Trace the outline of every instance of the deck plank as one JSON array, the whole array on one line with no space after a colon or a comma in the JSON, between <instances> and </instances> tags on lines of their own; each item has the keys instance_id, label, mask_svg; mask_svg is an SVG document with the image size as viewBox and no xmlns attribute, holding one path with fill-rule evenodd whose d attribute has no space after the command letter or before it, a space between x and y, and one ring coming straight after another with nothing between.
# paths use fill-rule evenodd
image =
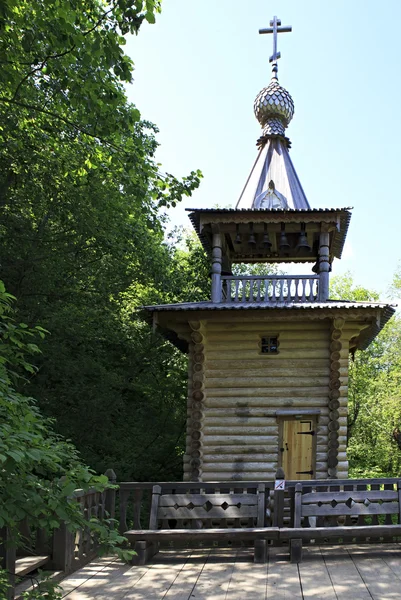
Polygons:
<instances>
[{"instance_id":1,"label":"deck plank","mask_svg":"<svg viewBox=\"0 0 401 600\"><path fill-rule=\"evenodd\" d=\"M269 556L267 570L266 598L273 598L276 600L302 600L302 593L298 569L298 565L289 563L289 548L269 547Z\"/></svg>"},{"instance_id":2,"label":"deck plank","mask_svg":"<svg viewBox=\"0 0 401 600\"><path fill-rule=\"evenodd\" d=\"M347 547L339 546L325 547L321 547L321 552L337 598L339 600L372 600L372 597L368 589L348 551Z\"/></svg>"},{"instance_id":3,"label":"deck plank","mask_svg":"<svg viewBox=\"0 0 401 600\"><path fill-rule=\"evenodd\" d=\"M302 587L303 599L332 600L337 600L337 598L331 579L322 556L320 547L315 547L312 546L303 548L303 561L298 565Z\"/></svg>"},{"instance_id":4,"label":"deck plank","mask_svg":"<svg viewBox=\"0 0 401 600\"><path fill-rule=\"evenodd\" d=\"M250 549L242 549L238 551L231 578L226 595L227 600L265 600L266 596L267 564L256 564L253 562L254 558L254 548Z\"/></svg>"},{"instance_id":5,"label":"deck plank","mask_svg":"<svg viewBox=\"0 0 401 600\"><path fill-rule=\"evenodd\" d=\"M121 600L127 592L131 590L133 585L148 571L149 566L133 567L116 561L110 564L105 568L95 574L81 584L64 597L68 600L86 600L90 599L103 600ZM62 584L64 590L64 581Z\"/></svg>"},{"instance_id":6,"label":"deck plank","mask_svg":"<svg viewBox=\"0 0 401 600\"><path fill-rule=\"evenodd\" d=\"M103 557L96 559L64 578L60 584L63 590L63 597L66 597L76 589L91 580L95 576L115 562L115 557Z\"/></svg>"},{"instance_id":7,"label":"deck plank","mask_svg":"<svg viewBox=\"0 0 401 600\"><path fill-rule=\"evenodd\" d=\"M179 551L164 551L157 554L149 564L149 567L145 574L132 585L130 590L122 598L125 600L159 600L165 597L166 594L182 569L184 568L193 551L189 550L181 550Z\"/></svg>"},{"instance_id":8,"label":"deck plank","mask_svg":"<svg viewBox=\"0 0 401 600\"><path fill-rule=\"evenodd\" d=\"M268 565L253 564L253 548L224 548L185 550L162 550L145 566L126 565L115 559L98 559L69 576L62 582L65 600L266 600L272 598L280 600L401 600L401 544L382 545L324 546L309 546L304 548L304 559L299 565L290 563L288 548L270 547Z\"/></svg>"},{"instance_id":9,"label":"deck plank","mask_svg":"<svg viewBox=\"0 0 401 600\"><path fill-rule=\"evenodd\" d=\"M213 548L210 553L196 584L194 591L192 592L193 596L197 600L225 600L232 575L238 550L234 548Z\"/></svg>"},{"instance_id":10,"label":"deck plank","mask_svg":"<svg viewBox=\"0 0 401 600\"><path fill-rule=\"evenodd\" d=\"M349 552L355 564L371 595L374 600L401 600L401 579L396 574L393 569L389 567L384 558L390 554L390 549L384 546L365 546L363 549L359 548L349 548Z\"/></svg>"},{"instance_id":11,"label":"deck plank","mask_svg":"<svg viewBox=\"0 0 401 600\"><path fill-rule=\"evenodd\" d=\"M210 549L200 549L192 553L169 589L163 597L169 600L188 600L191 596L192 593L207 561L210 553Z\"/></svg>"}]
</instances>

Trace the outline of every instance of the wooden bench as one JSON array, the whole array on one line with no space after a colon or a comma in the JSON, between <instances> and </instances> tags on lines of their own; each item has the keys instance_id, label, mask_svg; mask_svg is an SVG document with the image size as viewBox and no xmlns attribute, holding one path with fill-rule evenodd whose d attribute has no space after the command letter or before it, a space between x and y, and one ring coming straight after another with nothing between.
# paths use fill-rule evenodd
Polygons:
<instances>
[{"instance_id":1,"label":"wooden bench","mask_svg":"<svg viewBox=\"0 0 401 600\"><path fill-rule=\"evenodd\" d=\"M401 479L397 483L392 489L361 489L341 491L330 490L326 491L309 491L310 487L304 483L298 483L295 487L294 516L294 528L280 528L280 540L289 540L291 562L302 562L302 541L321 540L329 538L341 538L344 543L356 541L378 541L382 538L401 536ZM323 526L315 526L316 522L323 521ZM393 524L393 518L397 520L397 524ZM308 527L311 521L314 526Z\"/></svg>"},{"instance_id":2,"label":"wooden bench","mask_svg":"<svg viewBox=\"0 0 401 600\"><path fill-rule=\"evenodd\" d=\"M160 485L153 486L149 530L130 530L123 533L137 553L134 564L143 564L158 551L160 542L183 542L204 541L212 543L216 541L234 542L239 541L254 542L255 551L254 558L255 562L266 562L267 539L278 539L279 529L275 527L265 527L266 509L265 495L266 491L265 484L259 484L255 493L216 493L163 494ZM200 492L204 491L199 483Z\"/></svg>"}]
</instances>

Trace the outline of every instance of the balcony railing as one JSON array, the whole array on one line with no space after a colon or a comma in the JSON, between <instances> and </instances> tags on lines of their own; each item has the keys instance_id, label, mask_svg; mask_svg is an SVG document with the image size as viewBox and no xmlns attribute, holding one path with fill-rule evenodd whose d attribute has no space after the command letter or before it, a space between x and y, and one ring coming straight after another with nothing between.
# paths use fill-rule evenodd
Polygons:
<instances>
[{"instance_id":1,"label":"balcony railing","mask_svg":"<svg viewBox=\"0 0 401 600\"><path fill-rule=\"evenodd\" d=\"M314 275L305 275L249 276L221 276L221 302L226 303L247 303L251 302L274 303L291 303L314 302L319 301L319 277Z\"/></svg>"}]
</instances>

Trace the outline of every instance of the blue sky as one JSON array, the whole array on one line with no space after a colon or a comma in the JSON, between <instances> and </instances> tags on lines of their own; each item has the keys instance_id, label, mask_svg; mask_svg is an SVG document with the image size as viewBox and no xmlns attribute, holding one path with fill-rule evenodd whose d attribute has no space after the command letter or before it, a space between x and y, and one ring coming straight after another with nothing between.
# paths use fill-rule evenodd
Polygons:
<instances>
[{"instance_id":1,"label":"blue sky","mask_svg":"<svg viewBox=\"0 0 401 600\"><path fill-rule=\"evenodd\" d=\"M128 87L129 99L136 104L144 118L156 123L160 131L157 137L160 146L157 156L163 170L181 177L200 167L204 175L200 189L170 214L172 222L188 225L185 207L234 206L256 156L256 140L261 132L253 113L253 101L259 91L270 82L271 70L268 59L272 52L272 35L258 35L259 28L268 27L271 18L276 14L284 25L292 25L293 32L279 34L278 47L282 56L279 62L279 81L291 94L295 103L295 115L287 131L292 143L291 156L311 207L354 207L347 243L342 260L334 262L333 275L351 270L357 283L378 290L384 299L401 256L401 194L398 181L401 165L399 142L401 135L401 2L397 0L334 0L163 0L163 10L155 25L144 25L139 36L127 39L126 51L135 61L134 83Z\"/></svg>"}]
</instances>

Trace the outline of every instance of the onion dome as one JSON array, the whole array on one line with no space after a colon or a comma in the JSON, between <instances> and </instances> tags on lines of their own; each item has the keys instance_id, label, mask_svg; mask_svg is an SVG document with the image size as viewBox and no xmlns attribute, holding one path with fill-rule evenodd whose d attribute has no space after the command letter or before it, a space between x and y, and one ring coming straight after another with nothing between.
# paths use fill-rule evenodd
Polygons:
<instances>
[{"instance_id":1,"label":"onion dome","mask_svg":"<svg viewBox=\"0 0 401 600\"><path fill-rule=\"evenodd\" d=\"M272 135L285 135L285 130L292 118L294 113L294 103L290 94L279 83L274 75L270 84L261 91L256 98L254 104L254 109L255 115L260 124L263 129L263 136Z\"/></svg>"}]
</instances>

